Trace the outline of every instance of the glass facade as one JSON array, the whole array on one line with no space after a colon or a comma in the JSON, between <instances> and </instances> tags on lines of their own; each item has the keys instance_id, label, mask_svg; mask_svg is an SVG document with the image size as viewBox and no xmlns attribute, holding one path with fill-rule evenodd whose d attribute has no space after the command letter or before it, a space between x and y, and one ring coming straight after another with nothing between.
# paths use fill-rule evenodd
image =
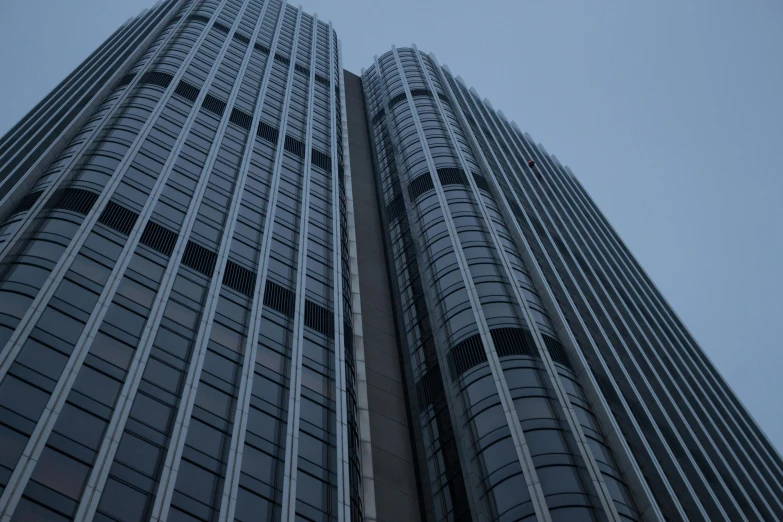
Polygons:
<instances>
[{"instance_id":1,"label":"glass facade","mask_svg":"<svg viewBox=\"0 0 783 522\"><path fill-rule=\"evenodd\" d=\"M3 521L458 521L625 522L783 520L783 462L568 168L428 54L413 48L392 48L357 76L342 70L340 46L333 26L280 0L166 0L128 21L0 140L0 515Z\"/></svg>"},{"instance_id":2,"label":"glass facade","mask_svg":"<svg viewBox=\"0 0 783 522\"><path fill-rule=\"evenodd\" d=\"M407 382L412 434L417 455L424 518L434 520L550 520L554 521L783 520L780 458L570 172L434 58L414 48L394 48L376 59L361 77L395 310L403 371Z\"/></svg>"},{"instance_id":3,"label":"glass facade","mask_svg":"<svg viewBox=\"0 0 783 522\"><path fill-rule=\"evenodd\" d=\"M23 183L4 194L0 249L0 512L7 520L173 520L338 520L363 518L352 332L351 267L345 186L342 76L337 39L332 26L279 0L189 0L166 2L132 20L97 51L93 60L118 69L105 92L95 93L91 113L70 136L63 133L44 144L39 120L49 116L48 98L4 138L5 182L23 170ZM38 147L58 146L57 155L37 172L19 150L28 134ZM93 66L90 58L74 75L73 82L90 89L84 70ZM135 49L143 35L147 45L125 61L107 55ZM63 105L67 84L49 97Z\"/></svg>"}]
</instances>

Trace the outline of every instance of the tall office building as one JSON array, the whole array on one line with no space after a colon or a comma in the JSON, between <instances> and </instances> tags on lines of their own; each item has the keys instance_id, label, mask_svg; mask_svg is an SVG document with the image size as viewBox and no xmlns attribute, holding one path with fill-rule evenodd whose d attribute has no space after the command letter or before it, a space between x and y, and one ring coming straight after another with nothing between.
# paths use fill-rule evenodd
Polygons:
<instances>
[{"instance_id":1,"label":"tall office building","mask_svg":"<svg viewBox=\"0 0 783 522\"><path fill-rule=\"evenodd\" d=\"M338 40L332 26L279 0L168 0L128 21L0 141L0 509L1 521L442 521L738 521L783 520L783 462L568 169L428 55L415 48L393 49L374 60L360 77L342 70Z\"/></svg>"},{"instance_id":2,"label":"tall office building","mask_svg":"<svg viewBox=\"0 0 783 522\"><path fill-rule=\"evenodd\" d=\"M5 520L356 520L362 517L352 339L351 265L344 184L341 69L336 35L330 25L279 0L171 0L129 22L3 140L4 179L0 298L0 512ZM61 110L70 110L61 128L54 126ZM47 161L34 161L49 149L57 149Z\"/></svg>"}]
</instances>

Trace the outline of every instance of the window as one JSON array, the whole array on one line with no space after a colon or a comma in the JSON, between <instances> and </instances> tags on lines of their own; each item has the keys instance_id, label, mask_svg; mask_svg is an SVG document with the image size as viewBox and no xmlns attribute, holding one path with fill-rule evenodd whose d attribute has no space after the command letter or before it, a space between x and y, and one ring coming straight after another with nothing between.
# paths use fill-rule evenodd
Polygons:
<instances>
[{"instance_id":1,"label":"window","mask_svg":"<svg viewBox=\"0 0 783 522\"><path fill-rule=\"evenodd\" d=\"M79 372L73 387L73 389L109 407L113 407L116 398L120 391L121 383L114 379L88 366L83 366Z\"/></svg>"},{"instance_id":2,"label":"window","mask_svg":"<svg viewBox=\"0 0 783 522\"><path fill-rule=\"evenodd\" d=\"M526 397L515 399L514 402L520 421L531 419L547 418L549 419L553 418L553 413L548 399L541 397Z\"/></svg>"},{"instance_id":3,"label":"window","mask_svg":"<svg viewBox=\"0 0 783 522\"><path fill-rule=\"evenodd\" d=\"M152 290L132 280L124 276L117 290L117 293L142 306L149 308L151 307L155 294Z\"/></svg>"},{"instance_id":4,"label":"window","mask_svg":"<svg viewBox=\"0 0 783 522\"><path fill-rule=\"evenodd\" d=\"M203 367L205 371L229 383L233 383L237 373L238 368L237 364L217 354L211 350L207 350Z\"/></svg>"},{"instance_id":5,"label":"window","mask_svg":"<svg viewBox=\"0 0 783 522\"><path fill-rule=\"evenodd\" d=\"M107 423L103 420L88 413L81 409L76 407L69 403L66 403L59 415L55 427L55 431L85 446L94 450L98 449L103 438L103 434Z\"/></svg>"},{"instance_id":6,"label":"window","mask_svg":"<svg viewBox=\"0 0 783 522\"><path fill-rule=\"evenodd\" d=\"M272 522L275 518L275 504L268 500L248 491L247 489L239 488L238 493L235 517L237 521L244 522Z\"/></svg>"},{"instance_id":7,"label":"window","mask_svg":"<svg viewBox=\"0 0 783 522\"><path fill-rule=\"evenodd\" d=\"M547 430L540 430L526 431L524 435L532 456L540 455L554 453L567 454L569 452L562 434L559 430L545 429Z\"/></svg>"},{"instance_id":8,"label":"window","mask_svg":"<svg viewBox=\"0 0 783 522\"><path fill-rule=\"evenodd\" d=\"M11 470L15 467L18 460L23 451L28 440L27 437L1 424L0 425L0 465Z\"/></svg>"},{"instance_id":9,"label":"window","mask_svg":"<svg viewBox=\"0 0 783 522\"><path fill-rule=\"evenodd\" d=\"M228 418L232 402L232 398L227 394L222 392L217 389L202 382L198 388L195 403L198 406L224 419Z\"/></svg>"},{"instance_id":10,"label":"window","mask_svg":"<svg viewBox=\"0 0 783 522\"><path fill-rule=\"evenodd\" d=\"M190 346L190 340L177 334L166 328L161 327L158 331L154 344L162 350L175 356L183 360L187 359Z\"/></svg>"},{"instance_id":11,"label":"window","mask_svg":"<svg viewBox=\"0 0 783 522\"><path fill-rule=\"evenodd\" d=\"M224 445L224 434L220 431L196 419L192 419L189 426L187 436L187 441L188 445L200 451L217 459L221 459Z\"/></svg>"},{"instance_id":12,"label":"window","mask_svg":"<svg viewBox=\"0 0 783 522\"><path fill-rule=\"evenodd\" d=\"M115 302L112 302L107 311L104 317L104 321L132 335L137 338L141 336L146 319L124 307L119 305Z\"/></svg>"},{"instance_id":13,"label":"window","mask_svg":"<svg viewBox=\"0 0 783 522\"><path fill-rule=\"evenodd\" d=\"M251 446L246 445L243 454L242 467L242 471L263 482L270 485L274 485L276 471L277 461L274 457Z\"/></svg>"},{"instance_id":14,"label":"window","mask_svg":"<svg viewBox=\"0 0 783 522\"><path fill-rule=\"evenodd\" d=\"M71 305L76 307L87 313L91 313L98 298L97 294L79 285L73 283L67 279L63 279L54 295Z\"/></svg>"},{"instance_id":15,"label":"window","mask_svg":"<svg viewBox=\"0 0 783 522\"><path fill-rule=\"evenodd\" d=\"M70 519L60 515L24 497L19 502L14 513L14 520L37 522L69 522Z\"/></svg>"},{"instance_id":16,"label":"window","mask_svg":"<svg viewBox=\"0 0 783 522\"><path fill-rule=\"evenodd\" d=\"M215 493L219 481L217 476L200 467L194 465L186 460L182 460L177 477L177 482L176 489L193 498L202 501L208 501L212 499Z\"/></svg>"},{"instance_id":17,"label":"window","mask_svg":"<svg viewBox=\"0 0 783 522\"><path fill-rule=\"evenodd\" d=\"M90 468L86 465L47 446L43 451L30 478L75 500L79 499Z\"/></svg>"},{"instance_id":18,"label":"window","mask_svg":"<svg viewBox=\"0 0 783 522\"><path fill-rule=\"evenodd\" d=\"M326 513L329 513L329 485L304 472L300 469L297 475L297 499L310 505Z\"/></svg>"},{"instance_id":19,"label":"window","mask_svg":"<svg viewBox=\"0 0 783 522\"><path fill-rule=\"evenodd\" d=\"M131 468L136 470L150 477L155 476L161 452L160 448L135 436L127 432L123 435L117 450L115 459Z\"/></svg>"},{"instance_id":20,"label":"window","mask_svg":"<svg viewBox=\"0 0 783 522\"><path fill-rule=\"evenodd\" d=\"M171 408L153 399L142 393L138 393L135 398L131 412L132 417L154 428L163 433L167 430L168 425L171 414Z\"/></svg>"},{"instance_id":21,"label":"window","mask_svg":"<svg viewBox=\"0 0 783 522\"><path fill-rule=\"evenodd\" d=\"M84 327L83 323L48 306L37 323L44 330L53 334L72 345L76 344Z\"/></svg>"},{"instance_id":22,"label":"window","mask_svg":"<svg viewBox=\"0 0 783 522\"><path fill-rule=\"evenodd\" d=\"M507 426L507 421L502 408L498 405L489 408L486 410L475 416L473 420L477 436L477 440L501 427Z\"/></svg>"},{"instance_id":23,"label":"window","mask_svg":"<svg viewBox=\"0 0 783 522\"><path fill-rule=\"evenodd\" d=\"M103 491L99 507L101 512L123 522L142 522L148 499L147 495L113 479L109 478Z\"/></svg>"},{"instance_id":24,"label":"window","mask_svg":"<svg viewBox=\"0 0 783 522\"><path fill-rule=\"evenodd\" d=\"M90 353L126 371L129 366L135 350L126 344L111 337L99 331L94 340L90 349Z\"/></svg>"},{"instance_id":25,"label":"window","mask_svg":"<svg viewBox=\"0 0 783 522\"><path fill-rule=\"evenodd\" d=\"M55 381L58 380L68 360L67 356L44 345L38 342L33 339L29 338L25 343L16 360L17 362L35 370Z\"/></svg>"},{"instance_id":26,"label":"window","mask_svg":"<svg viewBox=\"0 0 783 522\"><path fill-rule=\"evenodd\" d=\"M213 323L210 335L210 339L226 348L238 353L242 353L244 337L235 331L217 322L213 322Z\"/></svg>"},{"instance_id":27,"label":"window","mask_svg":"<svg viewBox=\"0 0 783 522\"><path fill-rule=\"evenodd\" d=\"M0 406L6 407L10 410L31 420L37 422L49 398L49 394L25 382L18 379L12 375L7 375L0 384Z\"/></svg>"},{"instance_id":28,"label":"window","mask_svg":"<svg viewBox=\"0 0 783 522\"><path fill-rule=\"evenodd\" d=\"M577 468L570 466L550 466L537 469L537 473L545 496L550 495L564 493L581 493L583 490Z\"/></svg>"},{"instance_id":29,"label":"window","mask_svg":"<svg viewBox=\"0 0 783 522\"><path fill-rule=\"evenodd\" d=\"M169 300L163 316L191 330L194 330L196 326L199 314L195 311L182 305L174 300Z\"/></svg>"}]
</instances>

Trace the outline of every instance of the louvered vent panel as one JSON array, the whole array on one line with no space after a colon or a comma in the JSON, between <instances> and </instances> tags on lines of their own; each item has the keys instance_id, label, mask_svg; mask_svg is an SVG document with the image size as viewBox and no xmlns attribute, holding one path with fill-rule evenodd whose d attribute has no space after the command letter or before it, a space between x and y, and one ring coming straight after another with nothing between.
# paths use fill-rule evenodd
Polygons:
<instances>
[{"instance_id":1,"label":"louvered vent panel","mask_svg":"<svg viewBox=\"0 0 783 522\"><path fill-rule=\"evenodd\" d=\"M304 143L299 140L286 134L284 144L284 149L289 152L303 159L304 159Z\"/></svg>"},{"instance_id":2,"label":"louvered vent panel","mask_svg":"<svg viewBox=\"0 0 783 522\"><path fill-rule=\"evenodd\" d=\"M329 80L326 78L316 73L315 78L316 82L320 83L325 86L329 88Z\"/></svg>"},{"instance_id":3,"label":"louvered vent panel","mask_svg":"<svg viewBox=\"0 0 783 522\"><path fill-rule=\"evenodd\" d=\"M318 150L313 147L311 155L311 160L312 164L330 173L332 169L332 161L331 156Z\"/></svg>"},{"instance_id":4,"label":"louvered vent panel","mask_svg":"<svg viewBox=\"0 0 783 522\"><path fill-rule=\"evenodd\" d=\"M274 56L274 60L289 66L290 62L290 58L284 56L278 53L277 52Z\"/></svg>"},{"instance_id":5,"label":"louvered vent panel","mask_svg":"<svg viewBox=\"0 0 783 522\"><path fill-rule=\"evenodd\" d=\"M214 28L223 33L227 35L230 30L230 28L221 23L216 21L213 25Z\"/></svg>"},{"instance_id":6,"label":"louvered vent panel","mask_svg":"<svg viewBox=\"0 0 783 522\"><path fill-rule=\"evenodd\" d=\"M188 241L182 260L182 264L189 267L210 278L213 274L217 258L216 253L192 241Z\"/></svg>"},{"instance_id":7,"label":"louvered vent panel","mask_svg":"<svg viewBox=\"0 0 783 522\"><path fill-rule=\"evenodd\" d=\"M279 135L279 130L276 128L262 121L259 121L257 131L257 136L261 138L274 144L278 143Z\"/></svg>"},{"instance_id":8,"label":"louvered vent panel","mask_svg":"<svg viewBox=\"0 0 783 522\"><path fill-rule=\"evenodd\" d=\"M401 194L399 194L387 205L387 217L390 223L403 216L405 210L404 203L403 199Z\"/></svg>"},{"instance_id":9,"label":"louvered vent panel","mask_svg":"<svg viewBox=\"0 0 783 522\"><path fill-rule=\"evenodd\" d=\"M27 194L22 198L10 214L16 214L22 212L28 211L37 201L40 197L44 190L40 190Z\"/></svg>"},{"instance_id":10,"label":"louvered vent panel","mask_svg":"<svg viewBox=\"0 0 783 522\"><path fill-rule=\"evenodd\" d=\"M202 103L202 108L215 114L219 116L222 116L226 108L226 102L219 99L215 97L210 94L207 94L204 99Z\"/></svg>"},{"instance_id":11,"label":"louvered vent panel","mask_svg":"<svg viewBox=\"0 0 783 522\"><path fill-rule=\"evenodd\" d=\"M521 328L497 328L490 331L496 351L499 357L503 357L516 355L529 356L533 357L537 353L533 339L529 331Z\"/></svg>"},{"instance_id":12,"label":"louvered vent panel","mask_svg":"<svg viewBox=\"0 0 783 522\"><path fill-rule=\"evenodd\" d=\"M458 168L439 168L437 172L441 185L445 186L448 185L467 185L468 183L463 170Z\"/></svg>"},{"instance_id":13,"label":"louvered vent panel","mask_svg":"<svg viewBox=\"0 0 783 522\"><path fill-rule=\"evenodd\" d=\"M250 44L250 38L247 36L238 32L234 33L233 38L246 45Z\"/></svg>"},{"instance_id":14,"label":"louvered vent panel","mask_svg":"<svg viewBox=\"0 0 783 522\"><path fill-rule=\"evenodd\" d=\"M329 337L332 337L334 332L333 313L325 308L315 303L305 299L305 310L304 325Z\"/></svg>"},{"instance_id":15,"label":"louvered vent panel","mask_svg":"<svg viewBox=\"0 0 783 522\"><path fill-rule=\"evenodd\" d=\"M261 44L257 43L254 44L254 49L255 49L263 53L268 55L271 52L269 48Z\"/></svg>"},{"instance_id":16,"label":"louvered vent panel","mask_svg":"<svg viewBox=\"0 0 783 522\"><path fill-rule=\"evenodd\" d=\"M396 105L406 99L406 96L404 92L403 92L391 98L388 105L389 109L391 109Z\"/></svg>"},{"instance_id":17,"label":"louvered vent panel","mask_svg":"<svg viewBox=\"0 0 783 522\"><path fill-rule=\"evenodd\" d=\"M480 338L479 334L475 334L454 346L448 353L449 364L453 379L457 380L467 371L487 361L482 342Z\"/></svg>"},{"instance_id":18,"label":"louvered vent panel","mask_svg":"<svg viewBox=\"0 0 783 522\"><path fill-rule=\"evenodd\" d=\"M223 284L234 290L247 296L252 297L255 285L256 274L250 270L232 261L227 261L223 279Z\"/></svg>"},{"instance_id":19,"label":"louvered vent panel","mask_svg":"<svg viewBox=\"0 0 783 522\"><path fill-rule=\"evenodd\" d=\"M432 96L432 92L430 90L426 89L413 89L410 91L412 97L423 96L431 97Z\"/></svg>"},{"instance_id":20,"label":"louvered vent panel","mask_svg":"<svg viewBox=\"0 0 783 522\"><path fill-rule=\"evenodd\" d=\"M196 15L191 15L187 18L195 21L199 21L203 23L209 23L210 19L207 17L202 15L194 14Z\"/></svg>"},{"instance_id":21,"label":"louvered vent panel","mask_svg":"<svg viewBox=\"0 0 783 522\"><path fill-rule=\"evenodd\" d=\"M135 224L139 214L127 208L112 201L110 201L104 209L99 219L99 222L126 236L129 235Z\"/></svg>"},{"instance_id":22,"label":"louvered vent panel","mask_svg":"<svg viewBox=\"0 0 783 522\"><path fill-rule=\"evenodd\" d=\"M264 305L289 317L292 317L294 313L295 300L294 292L279 285L271 281L267 281L264 296Z\"/></svg>"},{"instance_id":23,"label":"louvered vent panel","mask_svg":"<svg viewBox=\"0 0 783 522\"><path fill-rule=\"evenodd\" d=\"M247 130L250 130L252 123L252 116L249 114L239 109L233 108L231 112L229 121Z\"/></svg>"},{"instance_id":24,"label":"louvered vent panel","mask_svg":"<svg viewBox=\"0 0 783 522\"><path fill-rule=\"evenodd\" d=\"M193 85L183 80L181 80L175 89L174 93L181 96L189 101L194 102L197 98L200 90Z\"/></svg>"},{"instance_id":25,"label":"louvered vent panel","mask_svg":"<svg viewBox=\"0 0 783 522\"><path fill-rule=\"evenodd\" d=\"M177 233L167 228L152 221L148 221L140 239L140 243L168 257L172 254L174 248L178 237Z\"/></svg>"},{"instance_id":26,"label":"louvered vent panel","mask_svg":"<svg viewBox=\"0 0 783 522\"><path fill-rule=\"evenodd\" d=\"M491 190L487 181L485 177L479 174L473 173L473 176L477 186L481 190L483 190L491 194Z\"/></svg>"},{"instance_id":27,"label":"louvered vent panel","mask_svg":"<svg viewBox=\"0 0 783 522\"><path fill-rule=\"evenodd\" d=\"M436 366L422 376L416 385L418 401L421 409L425 409L427 406L436 404L439 401L444 398L444 390L442 378L439 368Z\"/></svg>"},{"instance_id":28,"label":"louvered vent panel","mask_svg":"<svg viewBox=\"0 0 783 522\"><path fill-rule=\"evenodd\" d=\"M140 83L143 84L148 84L157 85L162 87L167 88L173 78L172 75L167 73L154 71L150 71L141 76Z\"/></svg>"},{"instance_id":29,"label":"louvered vent panel","mask_svg":"<svg viewBox=\"0 0 783 522\"><path fill-rule=\"evenodd\" d=\"M295 63L295 71L299 72L307 76L311 75L310 74L310 70L309 68L299 64L300 63Z\"/></svg>"},{"instance_id":30,"label":"louvered vent panel","mask_svg":"<svg viewBox=\"0 0 783 522\"><path fill-rule=\"evenodd\" d=\"M73 211L82 214L86 215L91 209L98 197L98 194L87 190L72 188L67 188L59 191L59 196L53 198L53 202L51 208Z\"/></svg>"},{"instance_id":31,"label":"louvered vent panel","mask_svg":"<svg viewBox=\"0 0 783 522\"><path fill-rule=\"evenodd\" d=\"M411 199L416 200L420 196L426 192L435 188L429 173L426 173L416 178L409 183L408 188Z\"/></svg>"},{"instance_id":32,"label":"louvered vent panel","mask_svg":"<svg viewBox=\"0 0 783 522\"><path fill-rule=\"evenodd\" d=\"M558 363L568 368L571 368L570 362L563 346L558 340L545 334L541 334L545 343L550 356L555 363Z\"/></svg>"}]
</instances>

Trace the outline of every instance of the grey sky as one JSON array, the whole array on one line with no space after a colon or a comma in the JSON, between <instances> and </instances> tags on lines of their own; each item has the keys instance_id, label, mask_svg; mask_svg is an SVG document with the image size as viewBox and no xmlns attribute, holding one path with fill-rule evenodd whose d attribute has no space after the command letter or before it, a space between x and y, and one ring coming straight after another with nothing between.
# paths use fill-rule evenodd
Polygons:
<instances>
[{"instance_id":1,"label":"grey sky","mask_svg":"<svg viewBox=\"0 0 783 522\"><path fill-rule=\"evenodd\" d=\"M334 23L343 43L344 65L356 73L393 44L403 46L415 42L423 51L432 52L573 170L708 354L778 448L783 448L783 399L781 337L777 328L783 320L783 237L783 180L780 155L783 143L783 4L776 0L662 0L652 2L561 0L460 1L450 0L306 0L302 7ZM120 24L152 2L148 0L6 0L0 4L0 133L4 133Z\"/></svg>"}]
</instances>

